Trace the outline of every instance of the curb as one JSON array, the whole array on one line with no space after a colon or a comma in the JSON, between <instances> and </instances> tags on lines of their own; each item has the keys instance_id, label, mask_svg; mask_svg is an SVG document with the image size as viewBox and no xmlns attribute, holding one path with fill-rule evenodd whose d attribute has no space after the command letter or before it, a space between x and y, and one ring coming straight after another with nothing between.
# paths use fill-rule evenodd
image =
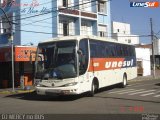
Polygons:
<instances>
[{"instance_id":1,"label":"curb","mask_svg":"<svg viewBox=\"0 0 160 120\"><path fill-rule=\"evenodd\" d=\"M152 77L142 77L133 79L128 81L129 82L136 82L143 81L156 80L160 79L160 76L154 78Z\"/></svg>"},{"instance_id":2,"label":"curb","mask_svg":"<svg viewBox=\"0 0 160 120\"><path fill-rule=\"evenodd\" d=\"M2 91L4 90L0 91L0 95L10 95L15 94L26 93L30 93L36 91L33 89L31 90L16 90L14 91L10 90L6 90Z\"/></svg>"}]
</instances>

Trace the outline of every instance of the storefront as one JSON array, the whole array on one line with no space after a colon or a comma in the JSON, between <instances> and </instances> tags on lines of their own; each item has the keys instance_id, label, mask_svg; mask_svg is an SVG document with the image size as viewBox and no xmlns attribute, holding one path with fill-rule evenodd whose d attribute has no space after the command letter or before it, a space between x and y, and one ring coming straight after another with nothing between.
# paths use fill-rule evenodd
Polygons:
<instances>
[{"instance_id":1,"label":"storefront","mask_svg":"<svg viewBox=\"0 0 160 120\"><path fill-rule=\"evenodd\" d=\"M15 87L19 87L20 85L20 80L24 79L24 84L25 86L29 86L33 85L34 69L34 64L31 64L30 61L31 59L34 63L35 59L35 55L36 47L26 46L15 46L14 49L14 64L15 70L14 68L15 74ZM0 88L7 88L12 87L12 72L11 51L11 47L2 47L4 48L0 48ZM32 60L31 58L32 56Z\"/></svg>"}]
</instances>

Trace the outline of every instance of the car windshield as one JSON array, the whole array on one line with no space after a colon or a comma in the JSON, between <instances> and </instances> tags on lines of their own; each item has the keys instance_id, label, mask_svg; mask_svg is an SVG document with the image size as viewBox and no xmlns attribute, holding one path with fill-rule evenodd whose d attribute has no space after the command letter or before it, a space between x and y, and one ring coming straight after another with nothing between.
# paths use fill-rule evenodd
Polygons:
<instances>
[{"instance_id":1,"label":"car windshield","mask_svg":"<svg viewBox=\"0 0 160 120\"><path fill-rule=\"evenodd\" d=\"M36 60L36 72L35 77L39 79L60 79L76 77L77 76L77 72L76 65L77 67L76 60L76 54L75 50L76 46L76 41L63 41L59 42L56 42L39 44L38 47L37 55Z\"/></svg>"}]
</instances>

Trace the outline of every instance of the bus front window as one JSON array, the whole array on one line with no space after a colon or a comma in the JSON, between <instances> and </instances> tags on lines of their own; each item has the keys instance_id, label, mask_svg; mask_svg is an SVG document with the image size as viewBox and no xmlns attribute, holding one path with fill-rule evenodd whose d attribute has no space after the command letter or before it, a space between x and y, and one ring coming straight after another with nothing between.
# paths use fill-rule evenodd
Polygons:
<instances>
[{"instance_id":1,"label":"bus front window","mask_svg":"<svg viewBox=\"0 0 160 120\"><path fill-rule=\"evenodd\" d=\"M57 42L41 44L38 47L37 59L36 66L36 78L39 79L62 79L76 77L77 75L76 53L75 50L76 45L76 41L63 41L61 42Z\"/></svg>"},{"instance_id":2,"label":"bus front window","mask_svg":"<svg viewBox=\"0 0 160 120\"><path fill-rule=\"evenodd\" d=\"M84 39L80 41L79 46L79 75L82 75L86 73L88 65L89 60L88 47L88 40L86 39Z\"/></svg>"}]
</instances>

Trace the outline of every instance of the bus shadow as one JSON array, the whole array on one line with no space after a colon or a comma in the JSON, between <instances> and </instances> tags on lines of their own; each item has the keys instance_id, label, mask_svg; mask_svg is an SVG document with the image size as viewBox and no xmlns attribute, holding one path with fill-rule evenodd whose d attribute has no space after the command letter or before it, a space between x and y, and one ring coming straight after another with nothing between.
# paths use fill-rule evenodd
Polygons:
<instances>
[{"instance_id":1,"label":"bus shadow","mask_svg":"<svg viewBox=\"0 0 160 120\"><path fill-rule=\"evenodd\" d=\"M154 85L159 86L160 86L160 83L158 83Z\"/></svg>"},{"instance_id":2,"label":"bus shadow","mask_svg":"<svg viewBox=\"0 0 160 120\"><path fill-rule=\"evenodd\" d=\"M72 96L74 95L70 96L49 96L37 95L35 91L33 92L28 93L24 93L9 95L8 95L4 97L8 97L12 98L25 100L32 101L72 101L82 98L82 95Z\"/></svg>"},{"instance_id":3,"label":"bus shadow","mask_svg":"<svg viewBox=\"0 0 160 120\"><path fill-rule=\"evenodd\" d=\"M88 96L88 93L84 93L79 95L70 95L66 96L68 95L64 96L53 96L41 95L37 95L35 91L31 92L25 93L21 93L15 94L5 96L5 97L9 97L12 98L25 100L32 101L74 101L82 98L89 97L91 96ZM119 88L119 87L118 83L117 85L114 85L106 87L100 89L95 93L97 94L102 92L111 90L115 88Z\"/></svg>"},{"instance_id":4,"label":"bus shadow","mask_svg":"<svg viewBox=\"0 0 160 120\"><path fill-rule=\"evenodd\" d=\"M108 86L100 89L96 92L99 93L106 91L112 90L117 88L121 88L119 84L115 84L115 85Z\"/></svg>"}]
</instances>

